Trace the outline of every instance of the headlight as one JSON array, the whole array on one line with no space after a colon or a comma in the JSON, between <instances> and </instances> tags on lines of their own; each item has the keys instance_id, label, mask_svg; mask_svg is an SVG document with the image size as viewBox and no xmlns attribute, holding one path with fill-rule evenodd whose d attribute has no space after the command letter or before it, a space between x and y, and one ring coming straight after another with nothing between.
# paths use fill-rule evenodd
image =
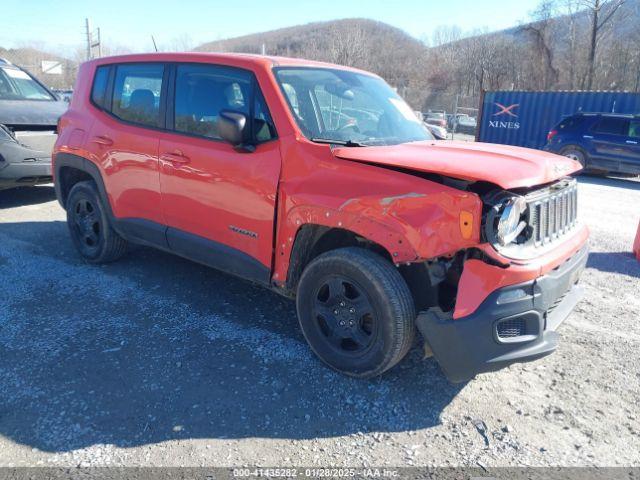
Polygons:
<instances>
[{"instance_id":1,"label":"headlight","mask_svg":"<svg viewBox=\"0 0 640 480\"><path fill-rule=\"evenodd\" d=\"M526 227L526 222L521 219L527 208L527 204L524 198L519 196L509 196L500 200L493 205L487 216L486 229L487 238L493 243L502 246L506 246L515 240Z\"/></svg>"},{"instance_id":2,"label":"headlight","mask_svg":"<svg viewBox=\"0 0 640 480\"><path fill-rule=\"evenodd\" d=\"M497 231L497 241L503 246L505 246L512 242L522 231L526 226L526 222L520 220L526 208L526 202L523 197L512 197L505 203L498 222Z\"/></svg>"}]
</instances>

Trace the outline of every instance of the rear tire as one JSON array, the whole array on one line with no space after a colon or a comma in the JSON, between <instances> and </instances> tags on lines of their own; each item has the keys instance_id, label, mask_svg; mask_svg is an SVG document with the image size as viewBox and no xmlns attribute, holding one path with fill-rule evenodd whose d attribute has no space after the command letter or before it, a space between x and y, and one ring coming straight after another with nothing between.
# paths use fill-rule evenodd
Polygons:
<instances>
[{"instance_id":1,"label":"rear tire","mask_svg":"<svg viewBox=\"0 0 640 480\"><path fill-rule=\"evenodd\" d=\"M73 243L84 260L91 263L108 263L117 260L126 253L128 245L126 241L113 230L108 218L102 200L93 181L83 181L75 184L70 191L66 204L67 222Z\"/></svg>"},{"instance_id":2,"label":"rear tire","mask_svg":"<svg viewBox=\"0 0 640 480\"><path fill-rule=\"evenodd\" d=\"M588 155L580 148L576 146L569 146L562 149L560 153L561 155L572 159L579 162L582 166L584 171L586 170L588 161Z\"/></svg>"},{"instance_id":3,"label":"rear tire","mask_svg":"<svg viewBox=\"0 0 640 480\"><path fill-rule=\"evenodd\" d=\"M415 306L408 286L396 268L388 261L376 253L356 247L347 247L327 252L314 259L304 270L299 283L297 293L297 313L303 333L311 348L322 361L339 372L356 378L370 378L381 374L395 365L405 356L411 347L415 333Z\"/></svg>"}]
</instances>

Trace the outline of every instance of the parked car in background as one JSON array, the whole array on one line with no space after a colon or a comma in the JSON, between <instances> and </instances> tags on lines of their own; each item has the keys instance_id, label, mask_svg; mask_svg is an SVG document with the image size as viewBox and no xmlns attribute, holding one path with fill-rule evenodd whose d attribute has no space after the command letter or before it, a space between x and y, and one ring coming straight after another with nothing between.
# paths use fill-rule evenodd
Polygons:
<instances>
[{"instance_id":1,"label":"parked car in background","mask_svg":"<svg viewBox=\"0 0 640 480\"><path fill-rule=\"evenodd\" d=\"M457 122L457 117L461 115L467 115L465 114L455 114L451 113L453 114L448 114L446 115L447 125L448 130L452 130L454 126Z\"/></svg>"},{"instance_id":2,"label":"parked car in background","mask_svg":"<svg viewBox=\"0 0 640 480\"><path fill-rule=\"evenodd\" d=\"M437 125L435 125L424 122L424 125L433 136L436 140L446 140L447 138L447 130L444 128Z\"/></svg>"},{"instance_id":3,"label":"parked car in background","mask_svg":"<svg viewBox=\"0 0 640 480\"><path fill-rule=\"evenodd\" d=\"M577 219L577 183L570 175L581 168L578 162L544 152L489 144L436 142L408 105L380 77L360 70L304 60L242 54L166 53L100 58L81 65L70 109L61 117L54 153L54 175L57 198L66 211L69 235L80 256L89 263L111 262L126 254L129 242L149 245L234 274L296 300L300 328L313 351L330 367L359 379L377 376L394 366L409 352L417 329L449 379L457 382L518 362L534 360L554 352L558 341L557 329L583 295L578 280L586 264L588 231Z\"/></svg>"},{"instance_id":4,"label":"parked car in background","mask_svg":"<svg viewBox=\"0 0 640 480\"><path fill-rule=\"evenodd\" d=\"M619 114L640 114L640 92L590 91L510 91L488 91L483 93L479 112L477 138L478 142L512 145L535 149L543 149L547 143L547 134L563 119L579 112L615 112Z\"/></svg>"},{"instance_id":5,"label":"parked car in background","mask_svg":"<svg viewBox=\"0 0 640 480\"><path fill-rule=\"evenodd\" d=\"M475 134L477 126L477 121L475 117L470 116L467 114L459 114L451 117L451 124L449 125L449 129L458 133L462 133L471 135Z\"/></svg>"},{"instance_id":6,"label":"parked car in background","mask_svg":"<svg viewBox=\"0 0 640 480\"><path fill-rule=\"evenodd\" d=\"M430 111L423 113L423 118L424 122L446 129L447 127L446 113L443 111Z\"/></svg>"},{"instance_id":7,"label":"parked car in background","mask_svg":"<svg viewBox=\"0 0 640 480\"><path fill-rule=\"evenodd\" d=\"M640 115L585 113L578 113L565 118L552 129L548 134L545 150L571 158L581 163L586 170L608 173L640 174Z\"/></svg>"},{"instance_id":8,"label":"parked car in background","mask_svg":"<svg viewBox=\"0 0 640 480\"><path fill-rule=\"evenodd\" d=\"M70 103L73 94L73 90L67 89L53 89L53 91L59 99L67 103Z\"/></svg>"},{"instance_id":9,"label":"parked car in background","mask_svg":"<svg viewBox=\"0 0 640 480\"><path fill-rule=\"evenodd\" d=\"M447 140L447 133L446 129L434 124L427 123L422 112L418 111L414 111L414 113L420 122L422 122L424 126L433 137L434 139L439 140Z\"/></svg>"},{"instance_id":10,"label":"parked car in background","mask_svg":"<svg viewBox=\"0 0 640 480\"><path fill-rule=\"evenodd\" d=\"M56 139L56 126L58 118L66 111L68 105L59 99L49 90L25 70L0 58L0 189L51 182L51 151Z\"/></svg>"}]
</instances>

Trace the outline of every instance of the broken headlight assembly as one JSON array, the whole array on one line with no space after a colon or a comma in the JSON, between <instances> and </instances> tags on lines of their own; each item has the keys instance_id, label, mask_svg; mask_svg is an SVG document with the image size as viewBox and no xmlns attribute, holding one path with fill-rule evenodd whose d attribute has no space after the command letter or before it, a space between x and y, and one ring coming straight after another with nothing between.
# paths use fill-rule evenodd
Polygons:
<instances>
[{"instance_id":1,"label":"broken headlight assembly","mask_svg":"<svg viewBox=\"0 0 640 480\"><path fill-rule=\"evenodd\" d=\"M527 231L527 223L526 219L527 203L523 196L515 195L505 192L500 193L485 201L485 205L488 207L485 214L484 233L487 241L499 250L513 243Z\"/></svg>"}]
</instances>

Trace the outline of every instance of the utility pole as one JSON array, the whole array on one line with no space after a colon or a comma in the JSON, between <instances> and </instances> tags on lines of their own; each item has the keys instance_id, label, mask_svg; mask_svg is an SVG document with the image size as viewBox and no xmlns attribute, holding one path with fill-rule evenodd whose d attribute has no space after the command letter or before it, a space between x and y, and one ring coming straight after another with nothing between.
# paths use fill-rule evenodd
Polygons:
<instances>
[{"instance_id":1,"label":"utility pole","mask_svg":"<svg viewBox=\"0 0 640 480\"><path fill-rule=\"evenodd\" d=\"M456 94L455 101L454 109L454 113L452 121L452 139L453 141L456 132L457 126L457 118L459 102L459 94ZM446 116L445 114L445 118L446 120Z\"/></svg>"},{"instance_id":2,"label":"utility pole","mask_svg":"<svg viewBox=\"0 0 640 480\"><path fill-rule=\"evenodd\" d=\"M89 60L92 58L91 51L91 35L90 22L89 18L85 18L86 38L86 59Z\"/></svg>"},{"instance_id":3,"label":"utility pole","mask_svg":"<svg viewBox=\"0 0 640 480\"><path fill-rule=\"evenodd\" d=\"M86 50L86 54L87 60L91 60L94 57L93 53L93 49L97 47L97 56L101 57L102 53L101 48L101 43L100 28L98 28L94 31L91 30L91 26L89 18L85 18Z\"/></svg>"}]
</instances>

